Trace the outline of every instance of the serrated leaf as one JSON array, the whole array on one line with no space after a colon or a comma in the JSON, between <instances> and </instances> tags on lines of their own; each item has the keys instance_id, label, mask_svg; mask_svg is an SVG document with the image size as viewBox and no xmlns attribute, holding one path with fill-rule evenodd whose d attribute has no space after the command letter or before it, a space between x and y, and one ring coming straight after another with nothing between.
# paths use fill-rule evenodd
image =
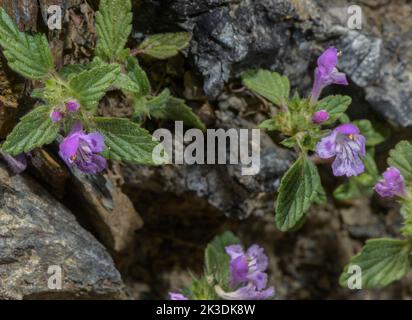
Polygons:
<instances>
[{"instance_id":1,"label":"serrated leaf","mask_svg":"<svg viewBox=\"0 0 412 320\"><path fill-rule=\"evenodd\" d=\"M279 189L279 194L277 200L275 220L277 227L282 231L287 231L297 227L304 217L306 212L316 197L319 189L320 179L317 168L306 156L302 155L297 160L289 169L283 177Z\"/></svg>"},{"instance_id":2,"label":"serrated leaf","mask_svg":"<svg viewBox=\"0 0 412 320\"><path fill-rule=\"evenodd\" d=\"M171 120L178 121L183 121L185 125L197 128L203 131L206 130L206 127L196 114L192 110L192 109L185 104L184 100L176 98L170 95L169 89L164 89L161 94L153 99L147 101L146 106L148 111L151 116L158 118Z\"/></svg>"},{"instance_id":3,"label":"serrated leaf","mask_svg":"<svg viewBox=\"0 0 412 320\"><path fill-rule=\"evenodd\" d=\"M140 93L141 90L138 83L132 80L128 75L121 73L120 73L116 79L113 85L117 88L123 91L128 92L136 93Z\"/></svg>"},{"instance_id":4,"label":"serrated leaf","mask_svg":"<svg viewBox=\"0 0 412 320\"><path fill-rule=\"evenodd\" d=\"M125 65L127 72L128 77L137 83L140 89L139 96L145 96L150 94L151 92L151 85L146 73L140 66L137 59L133 57L128 57L125 61Z\"/></svg>"},{"instance_id":5,"label":"serrated leaf","mask_svg":"<svg viewBox=\"0 0 412 320\"><path fill-rule=\"evenodd\" d=\"M316 106L316 110L326 110L329 115L329 120L323 124L329 124L334 122L340 118L351 104L352 100L349 96L337 95L332 95L324 98L319 101Z\"/></svg>"},{"instance_id":6,"label":"serrated leaf","mask_svg":"<svg viewBox=\"0 0 412 320\"><path fill-rule=\"evenodd\" d=\"M242 74L242 80L244 85L249 89L257 93L270 101L276 105L280 106L283 105L287 105L290 93L290 86L288 78L279 74L275 72L271 72L266 70L250 70Z\"/></svg>"},{"instance_id":7,"label":"serrated leaf","mask_svg":"<svg viewBox=\"0 0 412 320\"><path fill-rule=\"evenodd\" d=\"M100 0L99 10L96 14L96 30L98 39L96 46L96 54L107 62L114 61L122 52L132 29L132 23L131 0Z\"/></svg>"},{"instance_id":8,"label":"serrated leaf","mask_svg":"<svg viewBox=\"0 0 412 320\"><path fill-rule=\"evenodd\" d=\"M348 281L352 274L348 272L350 266L355 265L360 267L362 272L361 274L362 288L382 288L403 277L408 271L410 266L409 259L411 251L411 243L407 240L400 240L385 238L377 239L368 240L360 253L352 257L351 261L345 268L339 280L341 286L348 287Z\"/></svg>"},{"instance_id":9,"label":"serrated leaf","mask_svg":"<svg viewBox=\"0 0 412 320\"><path fill-rule=\"evenodd\" d=\"M412 183L412 146L409 142L405 141L400 141L395 147L395 148L391 150L389 154L390 156L388 160L388 164L399 169L404 178L408 183Z\"/></svg>"},{"instance_id":10,"label":"serrated leaf","mask_svg":"<svg viewBox=\"0 0 412 320\"><path fill-rule=\"evenodd\" d=\"M63 66L59 73L60 76L64 79L68 80L80 73L88 69L88 65L82 64L71 64L73 65L69 65Z\"/></svg>"},{"instance_id":11,"label":"serrated leaf","mask_svg":"<svg viewBox=\"0 0 412 320\"><path fill-rule=\"evenodd\" d=\"M180 50L186 48L189 44L191 38L191 34L186 32L180 32L176 33L169 33L157 34L149 36L139 45L139 50L143 53L155 58L160 59L166 59L174 56L178 54Z\"/></svg>"},{"instance_id":12,"label":"serrated leaf","mask_svg":"<svg viewBox=\"0 0 412 320\"><path fill-rule=\"evenodd\" d=\"M152 156L154 148L159 145L159 141L153 141L152 136L148 131L127 119L121 118L114 118L96 117L95 121L98 131L104 135L106 147L102 154L107 158L112 160L133 162L143 164L158 164L163 159L153 159Z\"/></svg>"},{"instance_id":13,"label":"serrated leaf","mask_svg":"<svg viewBox=\"0 0 412 320\"><path fill-rule=\"evenodd\" d=\"M240 240L230 231L227 231L221 235L215 237L208 245L205 251L205 256L206 276L214 277L219 285L226 288L229 282L229 277L230 273L229 266L230 257L225 250L226 247L232 245L240 244Z\"/></svg>"},{"instance_id":14,"label":"serrated leaf","mask_svg":"<svg viewBox=\"0 0 412 320\"><path fill-rule=\"evenodd\" d=\"M71 88L73 96L77 98L82 107L89 111L95 113L100 99L104 96L106 91L113 83L117 78L120 72L120 68L119 65L113 64L109 64L103 65L82 72L69 80L69 87Z\"/></svg>"},{"instance_id":15,"label":"serrated leaf","mask_svg":"<svg viewBox=\"0 0 412 320\"><path fill-rule=\"evenodd\" d=\"M382 134L375 130L370 121L366 119L361 119L363 120L356 120L352 122L360 129L361 134L365 136L366 140L366 146L374 146L384 142L385 138Z\"/></svg>"},{"instance_id":16,"label":"serrated leaf","mask_svg":"<svg viewBox=\"0 0 412 320\"><path fill-rule=\"evenodd\" d=\"M46 106L39 106L23 117L8 136L6 140L2 146L2 150L8 154L15 156L22 153L26 153L38 147L52 142L56 137L59 131L60 124L52 121L50 117L50 107Z\"/></svg>"},{"instance_id":17,"label":"serrated leaf","mask_svg":"<svg viewBox=\"0 0 412 320\"><path fill-rule=\"evenodd\" d=\"M32 36L19 31L17 27L4 9L0 7L0 45L4 48L3 52L8 61L10 68L29 79L44 79L50 76L49 72L53 69L52 55L45 35L36 35Z\"/></svg>"}]
</instances>

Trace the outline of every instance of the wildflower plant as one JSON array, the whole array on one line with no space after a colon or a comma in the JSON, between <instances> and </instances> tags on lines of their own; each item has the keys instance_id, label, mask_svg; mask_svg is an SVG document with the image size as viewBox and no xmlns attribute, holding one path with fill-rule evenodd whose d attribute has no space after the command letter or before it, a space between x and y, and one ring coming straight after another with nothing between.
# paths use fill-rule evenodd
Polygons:
<instances>
[{"instance_id":1,"label":"wildflower plant","mask_svg":"<svg viewBox=\"0 0 412 320\"><path fill-rule=\"evenodd\" d=\"M97 43L94 57L90 63L65 65L61 70L57 70L52 60L52 54L45 35L21 33L4 9L0 7L0 45L11 69L28 79L36 81L32 96L40 100L40 104L22 118L5 140L1 147L3 153L14 158L55 141L61 133L65 137L60 145L60 156L68 165L72 165L87 173L98 173L106 167L106 159L134 162L144 164L159 164L165 162L165 158L153 159L152 151L159 143L152 138L150 133L133 120L141 119L140 114L166 119L183 120L187 125L204 129L204 125L183 100L173 97L167 88L158 96L153 96L149 80L145 72L140 66L136 55L144 55L158 59L166 59L175 55L181 50L188 46L191 36L187 33L172 33L149 36L134 50L125 47L132 28L131 0L102 0L96 16ZM109 90L120 89L134 108L134 119L97 116L99 102Z\"/></svg>"},{"instance_id":2,"label":"wildflower plant","mask_svg":"<svg viewBox=\"0 0 412 320\"><path fill-rule=\"evenodd\" d=\"M391 198L396 200L401 206L400 212L403 217L403 225L400 231L402 239L382 238L368 240L360 252L352 258L350 262L345 268L340 278L340 284L345 287L348 287L352 273L348 271L351 270L351 266L358 266L362 272L362 288L382 288L397 280L401 279L409 270L411 265L412 243L412 198L411 194L412 186L412 145L406 141L400 141L390 153L388 161L389 166L375 185L374 189L379 196L383 198Z\"/></svg>"},{"instance_id":3,"label":"wildflower plant","mask_svg":"<svg viewBox=\"0 0 412 320\"><path fill-rule=\"evenodd\" d=\"M296 92L292 97L290 93L290 84L288 78L277 73L265 70L247 71L242 76L243 84L250 90L268 100L277 107L276 112L271 118L264 121L260 124L261 128L271 131L277 131L283 139L281 144L296 151L297 159L281 179L276 206L275 222L278 228L283 231L293 230L299 227L305 219L306 213L313 202L321 203L325 201L325 192L321 184L319 174L313 158L329 159L332 163L332 172L336 176L356 177L365 172L365 160L366 156L374 164L373 158L367 154L368 136L376 133L370 128L371 133L364 131L365 126L363 121L361 126L355 122L350 123L345 113L352 100L349 96L337 95L328 96L319 100L322 90L327 86L333 84L348 85L347 77L337 69L338 59L338 50L332 47L324 51L317 61L312 91L309 97L303 98ZM336 122L342 123L336 126Z\"/></svg>"},{"instance_id":4,"label":"wildflower plant","mask_svg":"<svg viewBox=\"0 0 412 320\"><path fill-rule=\"evenodd\" d=\"M192 276L192 283L180 293L170 292L168 297L172 300L261 300L274 298L274 288L268 285L268 277L266 270L268 267L268 258L261 247L255 244L250 247L246 250L241 246L240 241L232 232L227 231L221 235L215 237L207 247L205 251L205 263L204 274L200 277Z\"/></svg>"}]
</instances>

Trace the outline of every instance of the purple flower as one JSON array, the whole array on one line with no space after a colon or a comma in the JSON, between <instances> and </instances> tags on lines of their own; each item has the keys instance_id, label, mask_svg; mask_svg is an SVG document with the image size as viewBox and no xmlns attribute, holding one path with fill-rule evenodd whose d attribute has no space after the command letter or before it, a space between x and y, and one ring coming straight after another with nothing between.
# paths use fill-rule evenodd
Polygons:
<instances>
[{"instance_id":1,"label":"purple flower","mask_svg":"<svg viewBox=\"0 0 412 320\"><path fill-rule=\"evenodd\" d=\"M233 245L226 247L226 251L230 258L231 285L235 286L242 283L250 281L260 290L267 286L267 275L264 271L268 268L268 260L263 249L257 245L252 245L245 253L240 245Z\"/></svg>"},{"instance_id":2,"label":"purple flower","mask_svg":"<svg viewBox=\"0 0 412 320\"><path fill-rule=\"evenodd\" d=\"M53 108L50 114L50 117L53 122L60 122L62 120L63 116L62 112L57 108Z\"/></svg>"},{"instance_id":3,"label":"purple flower","mask_svg":"<svg viewBox=\"0 0 412 320\"><path fill-rule=\"evenodd\" d=\"M383 179L378 182L374 188L377 193L382 197L402 196L406 195L406 191L405 186L404 179L400 172L397 168L393 167L389 167L383 174Z\"/></svg>"},{"instance_id":4,"label":"purple flower","mask_svg":"<svg viewBox=\"0 0 412 320\"><path fill-rule=\"evenodd\" d=\"M258 290L252 283L248 283L248 284L234 291L230 292L226 292L219 286L215 286L215 291L222 299L229 300L263 300L268 299L273 297L274 293L274 288L272 287L268 288L264 290Z\"/></svg>"},{"instance_id":5,"label":"purple flower","mask_svg":"<svg viewBox=\"0 0 412 320\"><path fill-rule=\"evenodd\" d=\"M268 266L268 259L262 248L257 245L252 245L245 253L241 245L232 245L225 248L226 252L230 257L230 286L233 291L231 292L226 292L218 286L215 287L217 294L224 299L266 299L272 296L274 292L273 286L265 290L267 283L267 275L265 272Z\"/></svg>"},{"instance_id":6,"label":"purple flower","mask_svg":"<svg viewBox=\"0 0 412 320\"><path fill-rule=\"evenodd\" d=\"M312 104L316 103L320 95L322 90L327 86L333 84L348 85L347 79L345 74L338 71L336 67L338 60L338 52L336 48L331 47L324 51L317 61L317 66L315 70L315 77L311 96L311 100Z\"/></svg>"},{"instance_id":7,"label":"purple flower","mask_svg":"<svg viewBox=\"0 0 412 320\"><path fill-rule=\"evenodd\" d=\"M170 301L171 300L189 300L188 298L183 295L179 293L169 292Z\"/></svg>"},{"instance_id":8,"label":"purple flower","mask_svg":"<svg viewBox=\"0 0 412 320\"><path fill-rule=\"evenodd\" d=\"M59 154L61 157L69 166L74 164L76 166L83 172L88 173L97 173L105 169L107 165L106 159L98 154L98 153L103 151L105 147L103 136L98 132L94 132L87 134L83 131L81 122L76 122L72 128L69 134L60 144Z\"/></svg>"},{"instance_id":9,"label":"purple flower","mask_svg":"<svg viewBox=\"0 0 412 320\"><path fill-rule=\"evenodd\" d=\"M328 120L329 119L329 115L327 111L325 110L320 110L316 112L315 112L312 117L312 122L316 124L320 124Z\"/></svg>"},{"instance_id":10,"label":"purple flower","mask_svg":"<svg viewBox=\"0 0 412 320\"><path fill-rule=\"evenodd\" d=\"M364 170L364 165L360 158L361 157L365 156L365 144L366 140L364 136L361 135L359 129L355 125L348 123L349 124L344 124L337 127L327 136L323 138L317 143L316 150L319 157L323 159L327 159L335 156L335 159L332 164L333 174L336 176L341 176L346 175L347 177L360 175Z\"/></svg>"},{"instance_id":11,"label":"purple flower","mask_svg":"<svg viewBox=\"0 0 412 320\"><path fill-rule=\"evenodd\" d=\"M80 105L77 100L70 100L66 102L66 110L69 112L75 112L79 109Z\"/></svg>"},{"instance_id":12,"label":"purple flower","mask_svg":"<svg viewBox=\"0 0 412 320\"><path fill-rule=\"evenodd\" d=\"M5 160L13 174L18 174L24 171L27 167L27 163L26 154L23 153L16 156L12 156L0 150L0 154L4 160Z\"/></svg>"}]
</instances>

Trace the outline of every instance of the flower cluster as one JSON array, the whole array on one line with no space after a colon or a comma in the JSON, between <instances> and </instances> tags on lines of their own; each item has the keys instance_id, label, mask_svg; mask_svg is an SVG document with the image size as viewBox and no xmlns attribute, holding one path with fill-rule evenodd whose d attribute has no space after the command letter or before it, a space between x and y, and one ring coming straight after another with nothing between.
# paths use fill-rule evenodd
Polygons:
<instances>
[{"instance_id":1,"label":"flower cluster","mask_svg":"<svg viewBox=\"0 0 412 320\"><path fill-rule=\"evenodd\" d=\"M79 103L75 100L68 100L66 103L64 108L58 107L54 107L50 113L50 117L53 122L60 122L63 118L66 113L73 113L78 111L80 107Z\"/></svg>"},{"instance_id":2,"label":"flower cluster","mask_svg":"<svg viewBox=\"0 0 412 320\"><path fill-rule=\"evenodd\" d=\"M257 245L253 245L245 252L241 245L230 245L225 248L226 253L230 256L229 271L230 269L230 281L229 286L231 291L225 292L218 284L214 287L216 294L221 298L225 300L262 300L272 298L274 294L274 288L270 287L266 288L268 277L266 272L265 272L268 267L268 259L262 248ZM170 292L168 297L172 300L188 300L187 297L179 293Z\"/></svg>"},{"instance_id":3,"label":"flower cluster","mask_svg":"<svg viewBox=\"0 0 412 320\"><path fill-rule=\"evenodd\" d=\"M330 134L319 141L316 146L316 151L318 156L323 159L335 158L332 164L332 168L334 176L356 176L364 172L365 168L361 158L366 154L365 146L366 140L364 136L360 134L359 128L355 124L347 123L339 126L332 130ZM317 67L315 70L315 78L311 96L311 103L315 105L323 89L330 84L336 84L347 85L348 83L345 74L338 71L336 67L338 60L338 52L336 48L330 47L317 59ZM321 124L329 119L329 113L325 110L319 110L312 115L312 122L316 124Z\"/></svg>"}]
</instances>

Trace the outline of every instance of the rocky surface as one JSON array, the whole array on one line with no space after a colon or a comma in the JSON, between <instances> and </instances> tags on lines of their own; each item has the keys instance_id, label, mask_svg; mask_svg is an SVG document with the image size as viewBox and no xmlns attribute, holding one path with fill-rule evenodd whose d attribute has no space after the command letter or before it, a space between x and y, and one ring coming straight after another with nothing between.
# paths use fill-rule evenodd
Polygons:
<instances>
[{"instance_id":1,"label":"rocky surface","mask_svg":"<svg viewBox=\"0 0 412 320\"><path fill-rule=\"evenodd\" d=\"M137 14L145 23L136 24L136 38L143 36L139 31L148 32L162 31L173 26L193 32L193 39L188 55L204 81L203 89L210 98L216 98L222 91L225 84L248 68L262 67L271 69L288 75L292 81L293 86L307 92L310 87L313 68L313 62L322 49L329 45L334 45L342 51L340 66L349 76L354 87L352 91L363 91L363 97L370 106L394 125L400 127L410 126L412 122L412 80L411 76L412 64L411 49L412 41L409 35L412 31L412 26L408 18L412 10L409 2L405 0L380 2L360 1L364 16L362 30L350 30L347 26L349 2L345 1L287 0L276 1L272 0L210 0L198 2L176 0L166 3L154 0L143 0L142 11L137 10Z\"/></svg>"},{"instance_id":2,"label":"rocky surface","mask_svg":"<svg viewBox=\"0 0 412 320\"><path fill-rule=\"evenodd\" d=\"M294 157L293 153L277 146L278 137L261 133L261 170L256 176L241 176L239 165L168 165L160 168L113 164L103 176L92 177L69 171L61 162L52 148L34 152L27 175L11 178L0 168L0 298L126 298L120 274L133 298L164 298L169 290L178 290L190 281L188 270L202 272L203 251L208 241L224 230L233 230L245 244L257 243L264 246L270 257L270 282L275 285L278 299L311 298L412 298L411 276L383 290L355 292L338 287L338 277L349 257L359 250L365 240L371 237L397 236L400 224L398 209L367 199L343 205L329 200L327 206L313 206L306 224L296 233L280 233L273 224L273 205L279 179ZM353 96L352 116L377 117L399 129L412 125L411 24L412 3L406 0L360 0L364 16L362 30L350 30L346 27L348 1L294 0L134 0L134 31L130 46L134 46L149 33L186 29L194 34L191 46L182 56L163 62L140 59L148 72L155 88L170 87L175 95L184 97L210 128L253 128L272 112L271 106L243 89L238 82L242 70L258 67L268 68L288 75L294 87L304 94L310 90L316 57L326 46L334 45L342 51L339 67L349 75L351 85L347 88L330 87L326 93L341 92ZM93 54L95 41L94 14L99 1L64 0L12 1L0 0L23 30L45 31L45 9L48 4L61 4L66 10L63 31L48 32L56 64L89 61ZM0 132L2 139L18 116L35 103L27 98L32 86L2 65L0 72ZM103 115L130 116L130 107L118 92L112 92L102 101L101 110ZM47 269L50 264L61 266L66 277L60 292L47 289ZM330 192L339 182L329 176L331 170L321 167L322 180ZM85 228L107 247L115 262L93 236ZM42 183L42 188L29 177L29 173ZM64 206L69 207L83 227L76 220ZM149 122L150 130L160 124Z\"/></svg>"},{"instance_id":3,"label":"rocky surface","mask_svg":"<svg viewBox=\"0 0 412 320\"><path fill-rule=\"evenodd\" d=\"M112 299L126 297L121 276L114 266L112 259L103 246L88 232L81 227L71 213L54 199L41 187L29 178L22 176L10 177L2 165L0 171L0 299L38 299L55 298L59 299L104 298ZM62 271L62 290L49 288L48 283L49 278L52 274L47 273L51 266L60 266Z\"/></svg>"}]
</instances>

